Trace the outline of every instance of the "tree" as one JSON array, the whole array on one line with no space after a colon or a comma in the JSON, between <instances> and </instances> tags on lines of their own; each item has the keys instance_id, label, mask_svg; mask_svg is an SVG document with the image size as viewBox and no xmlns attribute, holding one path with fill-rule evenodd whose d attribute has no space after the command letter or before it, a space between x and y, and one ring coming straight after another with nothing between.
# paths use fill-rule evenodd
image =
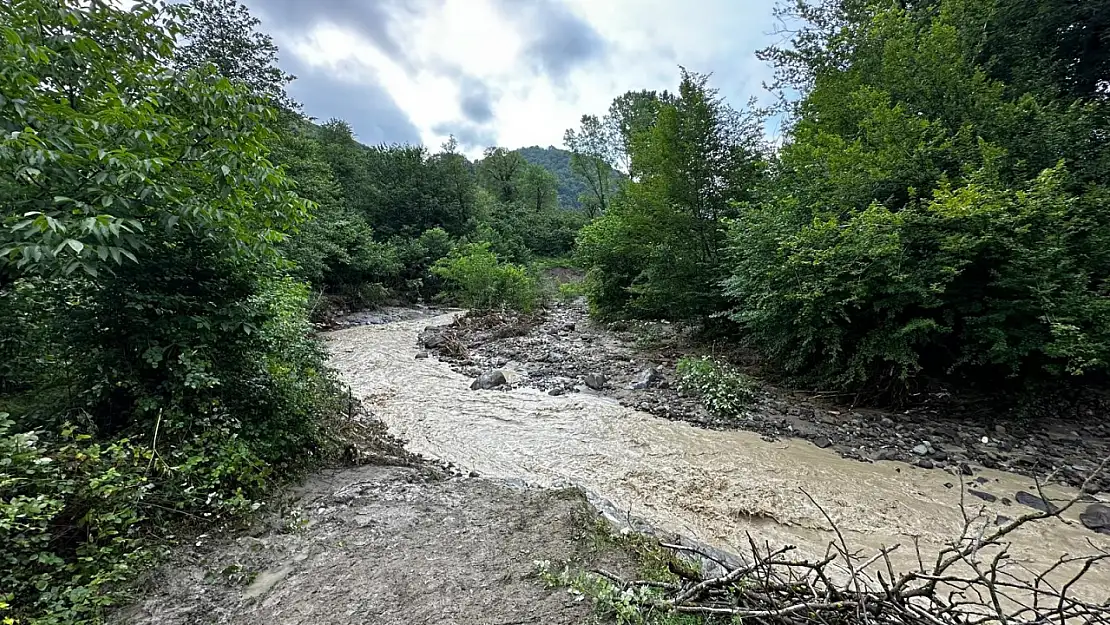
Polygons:
<instances>
[{"instance_id":1,"label":"tree","mask_svg":"<svg viewBox=\"0 0 1110 625\"><path fill-rule=\"evenodd\" d=\"M538 213L557 208L556 180L555 176L544 168L537 165L527 165L521 177L520 186L521 201L533 212Z\"/></svg>"},{"instance_id":2,"label":"tree","mask_svg":"<svg viewBox=\"0 0 1110 625\"><path fill-rule=\"evenodd\" d=\"M517 198L519 178L523 173L527 163L517 152L498 147L490 147L485 150L483 158L478 164L479 179L485 188L495 195L499 200L505 203L513 203Z\"/></svg>"},{"instance_id":3,"label":"tree","mask_svg":"<svg viewBox=\"0 0 1110 625\"><path fill-rule=\"evenodd\" d=\"M611 140L615 142L615 146L611 148L622 168L630 177L634 175L631 166L631 156L635 137L653 127L663 106L673 104L676 99L667 91L660 93L653 91L643 90L641 91L629 91L614 99L609 108L608 114L604 122L610 129Z\"/></svg>"},{"instance_id":4,"label":"tree","mask_svg":"<svg viewBox=\"0 0 1110 625\"><path fill-rule=\"evenodd\" d=\"M1107 324L1110 214L1106 209L1106 102L1086 85L1077 101L1074 80L1056 55L1077 39L1087 40L1079 10L1050 3L976 0L926 0L882 7L845 0L797 6L802 22L790 47L768 51L784 80L804 89L766 196L751 201L732 226L733 267L726 288L748 341L783 370L811 383L853 389L878 388L895 400L917 374L959 375L962 382L1029 384L1032 380L1105 371L1110 358L1110 328ZM1062 23L1068 23L1056 49L1045 36ZM1038 10L1056 5L1062 14L1047 17ZM1013 46L984 45L994 40L1012 42Z\"/></svg>"},{"instance_id":5,"label":"tree","mask_svg":"<svg viewBox=\"0 0 1110 625\"><path fill-rule=\"evenodd\" d=\"M183 7L181 26L184 39L175 49L175 62L181 68L198 68L209 63L215 65L219 74L235 82L245 84L253 94L268 100L275 106L291 111L298 111L301 107L287 95L285 88L296 77L281 70L277 64L278 49L270 36L257 30L260 21L251 15L248 9L236 0L189 0Z\"/></svg>"},{"instance_id":6,"label":"tree","mask_svg":"<svg viewBox=\"0 0 1110 625\"><path fill-rule=\"evenodd\" d=\"M581 126L578 130L568 129L564 136L564 142L572 153L571 168L588 182L589 200L582 202L588 215L594 217L607 211L613 191L612 163L613 155L613 143L610 129L595 116L585 114L581 119Z\"/></svg>"},{"instance_id":7,"label":"tree","mask_svg":"<svg viewBox=\"0 0 1110 625\"><path fill-rule=\"evenodd\" d=\"M653 121L631 134L631 169L636 175L604 216L584 229L578 240L579 255L588 270L588 292L594 312L608 316L627 315L672 318L694 318L720 311L725 304L717 282L727 274L723 256L725 219L736 216L737 204L755 199L764 171L760 118L754 114L741 115L727 106L708 84L708 77L683 71L679 91L669 104L661 103Z\"/></svg>"}]
</instances>

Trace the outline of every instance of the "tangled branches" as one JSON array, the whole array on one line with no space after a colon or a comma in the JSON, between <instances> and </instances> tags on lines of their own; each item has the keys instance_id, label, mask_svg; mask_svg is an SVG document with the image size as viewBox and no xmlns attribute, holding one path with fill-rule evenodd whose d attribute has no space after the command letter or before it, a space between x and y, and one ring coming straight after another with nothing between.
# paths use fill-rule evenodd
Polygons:
<instances>
[{"instance_id":1,"label":"tangled branches","mask_svg":"<svg viewBox=\"0 0 1110 625\"><path fill-rule=\"evenodd\" d=\"M664 544L666 548L687 552L716 563L722 573L708 577L677 571L679 582L625 581L610 573L599 571L644 610L750 620L763 624L854 623L933 625L982 625L987 623L1110 624L1110 588L1101 604L1077 598L1074 588L1098 563L1110 559L1110 553L1088 541L1093 553L1081 556L1066 555L1042 571L1033 571L1010 558L1008 536L1027 524L1057 518L1082 500L1082 494L1059 506L1051 505L996 527L969 513L962 500L963 530L927 563L916 540L913 545L918 566L911 571L897 571L889 555L902 547L897 545L868 554L852 550L831 517L807 493L837 534L820 560L792 559L793 546L774 548L759 545L749 535L747 552L730 565L694 547ZM1088 478L1088 482L1108 466L1109 458Z\"/></svg>"}]
</instances>

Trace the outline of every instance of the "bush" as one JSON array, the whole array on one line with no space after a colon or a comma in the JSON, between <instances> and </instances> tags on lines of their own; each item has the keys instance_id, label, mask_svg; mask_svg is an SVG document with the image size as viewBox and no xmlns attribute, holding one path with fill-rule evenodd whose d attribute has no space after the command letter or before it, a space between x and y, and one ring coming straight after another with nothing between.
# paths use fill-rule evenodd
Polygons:
<instances>
[{"instance_id":1,"label":"bush","mask_svg":"<svg viewBox=\"0 0 1110 625\"><path fill-rule=\"evenodd\" d=\"M726 289L738 303L733 318L746 328L750 340L786 371L809 380L849 387L878 382L903 382L923 369L935 373L965 372L971 381L1081 374L1106 370L1110 359L1110 298L1108 238L1110 219L1099 194L1076 196L1067 193L1066 172L1058 168L1046 171L1025 190L1014 192L984 177L957 188L942 186L931 200L914 203L895 213L877 204L841 219L827 218L793 231L776 206L751 215L733 229L737 268Z\"/></svg>"},{"instance_id":2,"label":"bush","mask_svg":"<svg viewBox=\"0 0 1110 625\"><path fill-rule=\"evenodd\" d=\"M714 415L725 418L734 418L741 414L754 399L757 386L753 380L730 365L710 358L687 357L680 360L677 365L678 388L681 392L698 397L704 407Z\"/></svg>"},{"instance_id":3,"label":"bush","mask_svg":"<svg viewBox=\"0 0 1110 625\"><path fill-rule=\"evenodd\" d=\"M522 267L508 263L500 262L487 243L463 245L433 267L432 272L445 280L445 294L459 305L476 310L484 310L506 307L526 312L531 311L537 304L540 296L537 280Z\"/></svg>"}]
</instances>

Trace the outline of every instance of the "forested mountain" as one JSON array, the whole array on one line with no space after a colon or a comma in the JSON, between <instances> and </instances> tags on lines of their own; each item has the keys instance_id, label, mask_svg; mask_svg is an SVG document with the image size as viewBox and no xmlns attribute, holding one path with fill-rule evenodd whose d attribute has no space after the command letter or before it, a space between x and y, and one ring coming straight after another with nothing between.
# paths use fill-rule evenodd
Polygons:
<instances>
[{"instance_id":1,"label":"forested mountain","mask_svg":"<svg viewBox=\"0 0 1110 625\"><path fill-rule=\"evenodd\" d=\"M552 146L545 148L535 146L517 149L527 162L543 167L556 176L557 184L557 192L560 205L569 208L580 208L580 196L588 192L588 187L586 181L571 169L572 152Z\"/></svg>"}]
</instances>

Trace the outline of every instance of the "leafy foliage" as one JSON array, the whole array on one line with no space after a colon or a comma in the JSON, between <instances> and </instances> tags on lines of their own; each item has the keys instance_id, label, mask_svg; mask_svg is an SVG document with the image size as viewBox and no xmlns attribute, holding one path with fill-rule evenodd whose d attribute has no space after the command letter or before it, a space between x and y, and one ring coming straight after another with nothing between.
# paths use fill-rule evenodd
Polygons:
<instances>
[{"instance_id":1,"label":"leafy foliage","mask_svg":"<svg viewBox=\"0 0 1110 625\"><path fill-rule=\"evenodd\" d=\"M7 206L0 232L0 310L6 312L0 358L21 365L4 369L2 447L0 550L21 566L5 566L4 592L16 619L48 623L86 623L114 600L117 583L133 575L152 553L149 528L179 514L214 516L249 511L276 479L287 479L332 453L337 443L329 425L339 409L338 388L306 321L307 286L286 277L276 247L308 215L311 205L293 192L285 174L268 160L278 118L267 102L242 83L214 74L210 64L186 70L173 60L179 9L140 2L126 12L111 4L26 0L3 8L0 86L4 122L0 182Z\"/></svg>"},{"instance_id":2,"label":"leafy foliage","mask_svg":"<svg viewBox=\"0 0 1110 625\"><path fill-rule=\"evenodd\" d=\"M808 380L845 387L894 383L896 388L918 373L966 373L965 380L1028 379L1106 371L1108 356L1108 227L1105 142L1091 143L1107 132L1104 99L1054 99L1032 83L1072 84L1048 68L1010 86L1000 81L1041 56L1035 38L986 60L979 44L983 22L965 17L990 13L1004 22L987 21L986 37L1022 41L1015 17L1034 4L972 0L945 0L914 8L864 9L848 1L797 10L810 23L790 49L768 51L783 79L807 90L778 162L773 192L733 223L734 269L725 290L737 303L732 317L742 325L751 341L783 369Z\"/></svg>"},{"instance_id":3,"label":"leafy foliage","mask_svg":"<svg viewBox=\"0 0 1110 625\"><path fill-rule=\"evenodd\" d=\"M684 72L678 96L657 106L657 118L651 123L641 122L642 129L632 138L631 169L633 180L610 206L608 213L583 229L578 242L578 255L583 266L588 268L587 290L594 313L604 316L634 316L680 319L698 317L726 307L717 284L728 271L723 261L724 234L723 219L737 214L737 203L753 199L763 174L762 147L758 116L742 116L728 107L709 86L706 77Z\"/></svg>"},{"instance_id":4,"label":"leafy foliage","mask_svg":"<svg viewBox=\"0 0 1110 625\"><path fill-rule=\"evenodd\" d=\"M538 304L539 290L536 279L522 267L509 263L501 262L491 250L488 243L465 245L456 249L446 258L440 260L433 268L433 272L445 280L445 293L456 303L467 308L478 310L486 310L506 307L527 312L532 310Z\"/></svg>"},{"instance_id":5,"label":"leafy foliage","mask_svg":"<svg viewBox=\"0 0 1110 625\"><path fill-rule=\"evenodd\" d=\"M716 416L727 418L735 418L743 412L755 398L756 385L754 381L728 364L711 358L687 357L679 360L676 368L679 390L686 394L698 397L704 407Z\"/></svg>"}]
</instances>

